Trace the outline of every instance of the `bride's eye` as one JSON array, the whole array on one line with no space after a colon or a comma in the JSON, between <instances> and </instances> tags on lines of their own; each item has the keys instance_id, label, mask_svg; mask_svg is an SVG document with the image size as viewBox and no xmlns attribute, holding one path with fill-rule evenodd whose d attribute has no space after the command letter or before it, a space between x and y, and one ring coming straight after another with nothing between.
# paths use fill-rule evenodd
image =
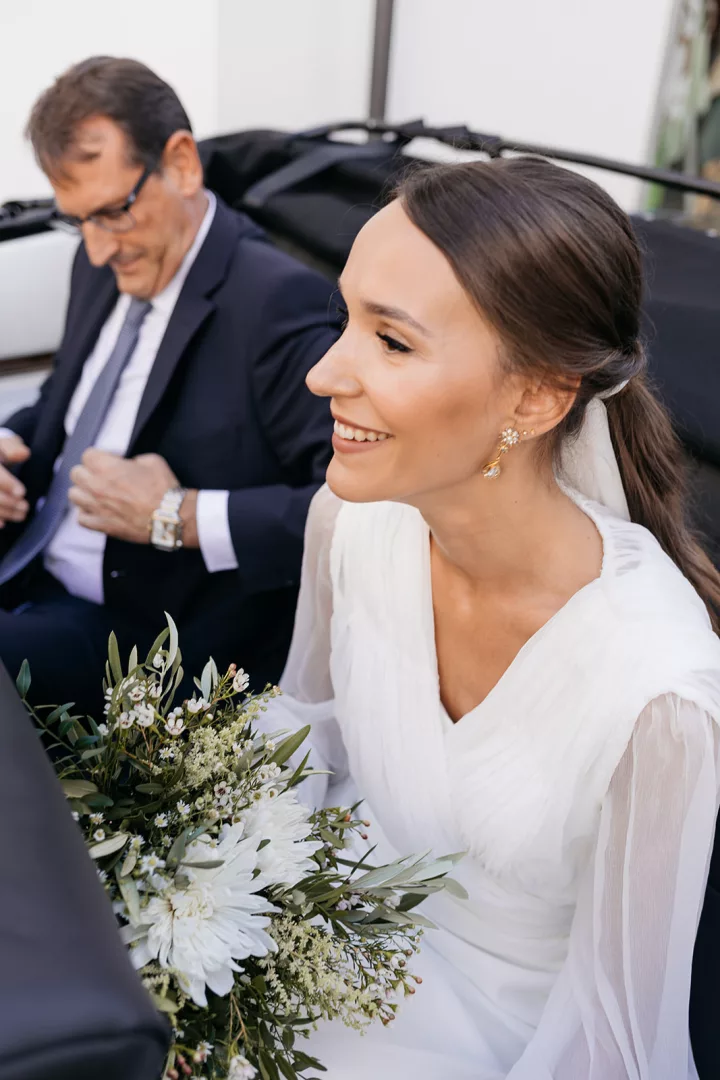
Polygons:
<instances>
[{"instance_id":1,"label":"bride's eye","mask_svg":"<svg viewBox=\"0 0 720 1080\"><path fill-rule=\"evenodd\" d=\"M386 346L390 352L408 353L411 351L409 347L398 341L388 334L382 333L378 333L377 336Z\"/></svg>"}]
</instances>

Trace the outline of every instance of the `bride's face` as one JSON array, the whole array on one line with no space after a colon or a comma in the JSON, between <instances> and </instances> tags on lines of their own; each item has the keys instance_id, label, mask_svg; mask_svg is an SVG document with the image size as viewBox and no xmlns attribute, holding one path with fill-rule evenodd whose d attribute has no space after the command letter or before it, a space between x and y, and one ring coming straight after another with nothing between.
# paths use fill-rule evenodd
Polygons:
<instances>
[{"instance_id":1,"label":"bride's face","mask_svg":"<svg viewBox=\"0 0 720 1080\"><path fill-rule=\"evenodd\" d=\"M349 318L342 336L308 375L307 384L314 394L330 397L335 420L334 455L327 474L329 486L343 499L360 502L387 500L414 502L428 494L457 486L479 474L497 447L499 434L512 418L512 402L518 400L514 380L500 370L498 337L481 317L458 282L445 256L409 219L397 200L373 217L357 237L339 284Z\"/></svg>"}]
</instances>

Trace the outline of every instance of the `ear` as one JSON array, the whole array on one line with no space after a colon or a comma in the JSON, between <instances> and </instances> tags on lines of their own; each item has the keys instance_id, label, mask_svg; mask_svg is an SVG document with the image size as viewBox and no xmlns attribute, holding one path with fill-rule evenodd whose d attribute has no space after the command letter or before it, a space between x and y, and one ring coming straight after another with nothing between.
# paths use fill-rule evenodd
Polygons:
<instances>
[{"instance_id":1,"label":"ear","mask_svg":"<svg viewBox=\"0 0 720 1080\"><path fill-rule=\"evenodd\" d=\"M187 131L177 131L169 139L163 152L162 161L163 172L171 178L179 193L186 197L191 197L203 187L203 171L195 141L191 133Z\"/></svg>"},{"instance_id":2,"label":"ear","mask_svg":"<svg viewBox=\"0 0 720 1080\"><path fill-rule=\"evenodd\" d=\"M537 436L543 435L557 427L573 407L581 381L579 377L577 379L569 380L564 387L559 387L542 379L538 379L526 385L515 412L516 423L524 429L533 430Z\"/></svg>"}]
</instances>

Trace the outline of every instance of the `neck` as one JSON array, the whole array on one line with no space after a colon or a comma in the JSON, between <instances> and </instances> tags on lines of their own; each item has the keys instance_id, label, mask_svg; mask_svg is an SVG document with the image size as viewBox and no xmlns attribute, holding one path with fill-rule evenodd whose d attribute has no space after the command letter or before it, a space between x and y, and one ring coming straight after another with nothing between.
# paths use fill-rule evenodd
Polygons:
<instances>
[{"instance_id":1,"label":"neck","mask_svg":"<svg viewBox=\"0 0 720 1080\"><path fill-rule=\"evenodd\" d=\"M209 203L205 190L201 188L185 205L183 220L177 236L177 241L167 255L153 292L153 296L159 295L168 285L179 269L185 257L192 246L207 211Z\"/></svg>"},{"instance_id":2,"label":"neck","mask_svg":"<svg viewBox=\"0 0 720 1080\"><path fill-rule=\"evenodd\" d=\"M549 467L542 475L530 470L506 470L494 481L477 476L457 487L433 493L415 503L428 524L437 554L472 587L513 592L579 572L582 577L589 560L593 567L589 576L596 576L602 556L602 545L594 526L576 505L560 490Z\"/></svg>"}]
</instances>

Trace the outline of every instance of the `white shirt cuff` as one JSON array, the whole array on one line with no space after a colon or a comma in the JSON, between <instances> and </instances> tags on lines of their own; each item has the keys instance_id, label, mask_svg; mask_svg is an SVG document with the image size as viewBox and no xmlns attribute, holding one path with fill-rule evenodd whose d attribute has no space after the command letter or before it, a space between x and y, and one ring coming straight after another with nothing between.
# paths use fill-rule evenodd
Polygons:
<instances>
[{"instance_id":1,"label":"white shirt cuff","mask_svg":"<svg viewBox=\"0 0 720 1080\"><path fill-rule=\"evenodd\" d=\"M233 545L230 529L228 511L229 491L213 490L199 490L197 500L196 514L199 545L207 570L211 573L238 569L238 563Z\"/></svg>"},{"instance_id":2,"label":"white shirt cuff","mask_svg":"<svg viewBox=\"0 0 720 1080\"><path fill-rule=\"evenodd\" d=\"M0 427L0 438L13 437L17 434L10 429L5 427Z\"/></svg>"}]
</instances>

